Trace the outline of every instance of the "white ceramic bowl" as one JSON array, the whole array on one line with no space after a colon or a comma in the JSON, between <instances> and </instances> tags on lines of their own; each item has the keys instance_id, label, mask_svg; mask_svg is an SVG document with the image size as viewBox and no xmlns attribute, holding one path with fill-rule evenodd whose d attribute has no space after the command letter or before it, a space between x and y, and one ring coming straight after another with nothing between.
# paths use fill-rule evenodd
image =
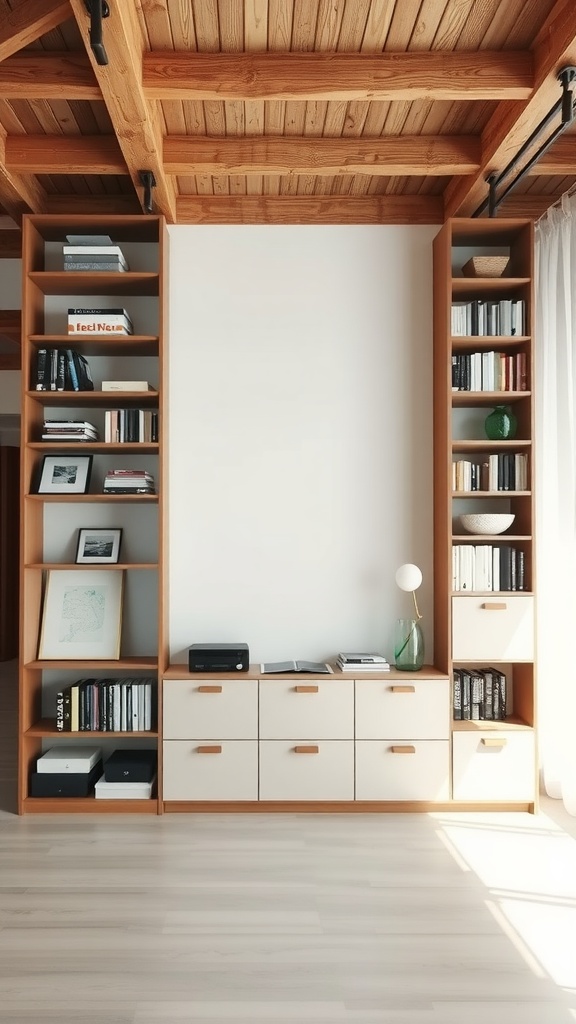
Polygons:
<instances>
[{"instance_id":1,"label":"white ceramic bowl","mask_svg":"<svg viewBox=\"0 0 576 1024\"><path fill-rule=\"evenodd\" d=\"M464 514L460 516L461 524L466 531L473 534L486 535L497 535L502 533L511 526L515 518L515 514L503 513L484 513L482 514Z\"/></svg>"}]
</instances>

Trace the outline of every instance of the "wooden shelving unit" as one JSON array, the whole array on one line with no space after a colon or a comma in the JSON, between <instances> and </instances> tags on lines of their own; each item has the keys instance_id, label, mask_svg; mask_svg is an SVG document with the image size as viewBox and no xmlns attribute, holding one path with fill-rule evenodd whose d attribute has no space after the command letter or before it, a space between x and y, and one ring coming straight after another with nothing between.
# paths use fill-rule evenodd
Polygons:
<instances>
[{"instance_id":1,"label":"wooden shelving unit","mask_svg":"<svg viewBox=\"0 0 576 1024\"><path fill-rule=\"evenodd\" d=\"M511 801L517 806L533 811L537 802L536 741L536 683L534 643L534 603L536 584L534 568L534 366L532 336L534 317L533 271L534 253L533 221L519 219L453 219L446 222L434 241L434 426L435 664L454 678L455 668L469 671L495 668L507 675L507 707L505 720L452 720L452 802L495 809ZM523 591L453 590L453 548L457 545L490 546L512 545L524 553L525 582ZM508 354L524 352L526 368L526 390L486 391L453 390L452 359L467 353L493 351ZM528 489L515 491L493 490L453 491L452 460L509 452L522 453L528 458ZM525 325L522 335L452 335L452 303L499 300L510 298L524 301ZM458 519L462 512L514 512L514 522L507 532L495 536L465 533ZM510 404L517 418L517 433L512 439L494 440L486 437L482 424L491 407ZM462 267L472 255L488 255L496 253L510 256L506 274L500 278L463 277ZM512 639L520 627L522 639L516 645Z\"/></svg>"},{"instance_id":2,"label":"wooden shelving unit","mask_svg":"<svg viewBox=\"0 0 576 1024\"><path fill-rule=\"evenodd\" d=\"M158 216L27 215L23 223L21 531L19 803L19 813L93 812L158 813L161 809L161 756L155 794L151 800L97 800L93 798L31 798L28 783L39 754L57 743L95 743L110 751L120 745L157 746L161 729L161 680L167 661L167 632L164 576L166 564L164 432L166 400L165 346L167 241L164 220ZM39 660L38 645L47 572L88 568L74 562L77 528L116 527L124 529L119 563L90 567L96 571L121 570L126 578L120 656L118 660ZM146 731L103 732L99 731L62 732L56 729L56 694L78 677L132 679L155 678L153 728ZM97 423L101 435L105 408L158 408L160 428L160 443L126 443L41 441L43 417L88 419ZM89 360L95 383L95 391L35 391L36 358L39 348L75 348ZM122 273L63 271L62 246L68 234L106 234L129 253L130 271ZM38 472L45 454L92 454L93 470L88 494L37 494ZM137 333L130 336L68 335L67 307L117 307L121 304L129 309ZM102 494L103 477L110 464L119 468L144 467L154 473L156 495ZM150 380L155 390L143 392L103 392L100 381L130 377Z\"/></svg>"}]
</instances>

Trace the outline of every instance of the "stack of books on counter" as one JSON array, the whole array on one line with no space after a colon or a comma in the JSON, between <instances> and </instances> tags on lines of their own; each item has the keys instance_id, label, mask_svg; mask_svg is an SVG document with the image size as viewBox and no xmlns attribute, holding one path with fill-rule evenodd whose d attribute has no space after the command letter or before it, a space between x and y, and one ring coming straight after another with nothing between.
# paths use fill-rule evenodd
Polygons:
<instances>
[{"instance_id":1,"label":"stack of books on counter","mask_svg":"<svg viewBox=\"0 0 576 1024\"><path fill-rule=\"evenodd\" d=\"M140 749L128 748L115 750L105 762L103 773L95 785L95 793L96 799L151 799L156 775L157 756L155 750L146 748Z\"/></svg>"},{"instance_id":2,"label":"stack of books on counter","mask_svg":"<svg viewBox=\"0 0 576 1024\"><path fill-rule=\"evenodd\" d=\"M64 271L123 272L130 270L120 246L113 244L112 240L108 235L80 236L67 235L67 244L63 245Z\"/></svg>"},{"instance_id":3,"label":"stack of books on counter","mask_svg":"<svg viewBox=\"0 0 576 1024\"><path fill-rule=\"evenodd\" d=\"M102 750L98 747L83 746L56 746L48 750L38 758L35 771L30 775L30 796L35 797L86 797L92 794L96 783L102 772Z\"/></svg>"},{"instance_id":4,"label":"stack of books on counter","mask_svg":"<svg viewBox=\"0 0 576 1024\"><path fill-rule=\"evenodd\" d=\"M154 477L147 470L131 469L115 469L107 471L103 487L103 492L109 494L155 494L155 486Z\"/></svg>"},{"instance_id":5,"label":"stack of books on counter","mask_svg":"<svg viewBox=\"0 0 576 1024\"><path fill-rule=\"evenodd\" d=\"M90 308L82 307L78 308L68 307L68 334L115 335L133 335L133 325L130 317L125 308Z\"/></svg>"},{"instance_id":6,"label":"stack of books on counter","mask_svg":"<svg viewBox=\"0 0 576 1024\"><path fill-rule=\"evenodd\" d=\"M337 665L342 671L358 673L375 672L375 673L390 671L390 665L387 660L383 655L376 653L339 653L337 660Z\"/></svg>"},{"instance_id":7,"label":"stack of books on counter","mask_svg":"<svg viewBox=\"0 0 576 1024\"><path fill-rule=\"evenodd\" d=\"M43 425L42 440L57 442L68 442L72 441L87 442L98 441L98 432L96 427L91 423L87 421L71 420L57 420L45 419Z\"/></svg>"}]
</instances>

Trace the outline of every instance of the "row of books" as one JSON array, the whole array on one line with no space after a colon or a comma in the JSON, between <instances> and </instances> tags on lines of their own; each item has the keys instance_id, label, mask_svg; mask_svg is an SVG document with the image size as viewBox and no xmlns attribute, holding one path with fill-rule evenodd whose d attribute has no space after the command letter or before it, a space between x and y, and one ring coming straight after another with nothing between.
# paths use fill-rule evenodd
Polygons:
<instances>
[{"instance_id":1,"label":"row of books","mask_svg":"<svg viewBox=\"0 0 576 1024\"><path fill-rule=\"evenodd\" d=\"M131 318L125 308L68 308L68 334L99 335L130 335L134 333Z\"/></svg>"},{"instance_id":2,"label":"row of books","mask_svg":"<svg viewBox=\"0 0 576 1024\"><path fill-rule=\"evenodd\" d=\"M143 409L122 409L106 410L105 415L105 424L104 441L114 443L139 442L157 442L159 438L159 419L157 410Z\"/></svg>"},{"instance_id":3,"label":"row of books","mask_svg":"<svg viewBox=\"0 0 576 1024\"><path fill-rule=\"evenodd\" d=\"M452 354L452 391L486 391L493 392L516 391L526 391L528 386L527 362L527 354L523 352L508 354L496 351L458 353Z\"/></svg>"},{"instance_id":4,"label":"row of books","mask_svg":"<svg viewBox=\"0 0 576 1024\"><path fill-rule=\"evenodd\" d=\"M103 493L112 494L155 494L155 483L153 475L146 470L128 469L114 469L107 472L104 480L103 489Z\"/></svg>"},{"instance_id":5,"label":"row of books","mask_svg":"<svg viewBox=\"0 0 576 1024\"><path fill-rule=\"evenodd\" d=\"M505 721L507 711L507 682L505 674L493 668L482 668L480 669L454 669L453 674L453 716L454 720L491 721Z\"/></svg>"},{"instance_id":6,"label":"row of books","mask_svg":"<svg viewBox=\"0 0 576 1024\"><path fill-rule=\"evenodd\" d=\"M358 673L383 672L390 671L390 665L385 657L378 653L363 652L351 653L340 652L337 657L336 662L341 671Z\"/></svg>"},{"instance_id":7,"label":"row of books","mask_svg":"<svg viewBox=\"0 0 576 1024\"><path fill-rule=\"evenodd\" d=\"M465 545L454 545L452 549L452 591L525 591L525 552L508 544L493 545L489 544L475 545L467 544Z\"/></svg>"},{"instance_id":8,"label":"row of books","mask_svg":"<svg viewBox=\"0 0 576 1024\"><path fill-rule=\"evenodd\" d=\"M452 464L452 490L462 492L495 491L528 491L528 456L524 453L501 452L490 455L481 462L475 462L465 459L454 460Z\"/></svg>"},{"instance_id":9,"label":"row of books","mask_svg":"<svg viewBox=\"0 0 576 1024\"><path fill-rule=\"evenodd\" d=\"M37 351L35 366L32 371L31 389L39 391L94 391L94 384L89 365L85 357L73 349L51 348L41 348Z\"/></svg>"},{"instance_id":10,"label":"row of books","mask_svg":"<svg viewBox=\"0 0 576 1024\"><path fill-rule=\"evenodd\" d=\"M56 730L65 732L90 731L112 732L125 731L135 732L152 730L154 726L154 698L156 681L152 678L127 679L109 678L83 678L59 691L56 696Z\"/></svg>"},{"instance_id":11,"label":"row of books","mask_svg":"<svg viewBox=\"0 0 576 1024\"><path fill-rule=\"evenodd\" d=\"M451 314L451 332L453 337L470 336L522 336L525 332L525 303L523 299L504 298L499 300L478 299L465 301L457 301L452 303Z\"/></svg>"}]
</instances>

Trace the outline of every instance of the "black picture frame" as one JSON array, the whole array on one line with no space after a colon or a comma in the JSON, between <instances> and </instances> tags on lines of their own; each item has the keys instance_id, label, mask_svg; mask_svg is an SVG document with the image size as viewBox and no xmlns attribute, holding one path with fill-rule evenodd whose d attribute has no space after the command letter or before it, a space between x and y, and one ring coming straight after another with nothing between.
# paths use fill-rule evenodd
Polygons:
<instances>
[{"instance_id":1,"label":"black picture frame","mask_svg":"<svg viewBox=\"0 0 576 1024\"><path fill-rule=\"evenodd\" d=\"M43 459L37 493L42 494L68 495L73 494L84 494L88 492L92 468L93 455L77 455L71 452L57 455L45 455Z\"/></svg>"},{"instance_id":2,"label":"black picture frame","mask_svg":"<svg viewBox=\"0 0 576 1024\"><path fill-rule=\"evenodd\" d=\"M78 540L75 560L77 564L118 564L123 531L122 528L108 527L98 527L96 528L78 528Z\"/></svg>"}]
</instances>

